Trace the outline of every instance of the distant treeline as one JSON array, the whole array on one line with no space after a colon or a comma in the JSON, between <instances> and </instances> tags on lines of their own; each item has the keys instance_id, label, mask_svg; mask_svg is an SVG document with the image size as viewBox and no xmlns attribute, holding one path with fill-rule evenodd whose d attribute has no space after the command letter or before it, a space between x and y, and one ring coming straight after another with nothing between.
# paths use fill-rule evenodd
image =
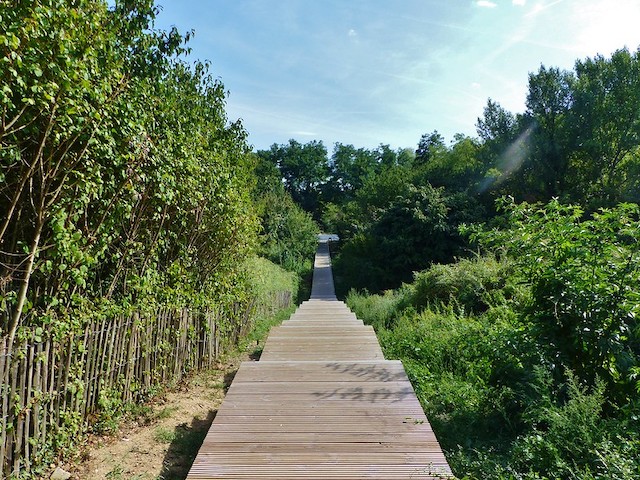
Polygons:
<instances>
[{"instance_id":1,"label":"distant treeline","mask_svg":"<svg viewBox=\"0 0 640 480\"><path fill-rule=\"evenodd\" d=\"M376 291L396 286L411 279L412 272L425 268L433 262L451 262L467 245L458 232L459 224L483 221L495 215L495 199L506 195L514 197L516 201L543 202L556 198L563 203L579 204L589 213L621 202L640 202L640 52L621 49L609 57L598 56L577 61L573 72L543 66L535 73L530 73L525 113L513 114L490 99L477 123L477 137L457 135L449 145L437 131L423 135L415 149L393 150L384 144L373 150L336 143L330 156L322 142L315 141L304 144L293 141L258 152L264 171L283 179L286 188L301 206L344 240L344 254L337 264L337 274L344 276L347 285Z\"/></svg>"}]
</instances>

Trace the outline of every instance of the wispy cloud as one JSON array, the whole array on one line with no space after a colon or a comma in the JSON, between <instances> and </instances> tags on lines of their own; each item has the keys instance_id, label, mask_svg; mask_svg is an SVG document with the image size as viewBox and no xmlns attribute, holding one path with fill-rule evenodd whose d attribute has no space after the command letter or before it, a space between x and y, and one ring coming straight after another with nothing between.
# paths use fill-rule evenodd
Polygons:
<instances>
[{"instance_id":1,"label":"wispy cloud","mask_svg":"<svg viewBox=\"0 0 640 480\"><path fill-rule=\"evenodd\" d=\"M554 6L563 2L565 1L563 0L557 0L555 1L546 3L542 2L536 4L531 11L527 15L527 16L532 17L536 16L542 12Z\"/></svg>"},{"instance_id":2,"label":"wispy cloud","mask_svg":"<svg viewBox=\"0 0 640 480\"><path fill-rule=\"evenodd\" d=\"M397 147L415 145L423 132L436 129L448 138L457 132L474 133L474 124L489 96L514 113L524 109L527 90L527 73L542 64L570 68L578 57L609 52L626 44L632 49L640 43L640 30L632 23L640 17L640 0L473 0L449 2L426 1L435 8L424 8L424 0L403 1L403 9L392 8L389 2L302 2L298 0L219 2L220 9L212 9L208 0L168 2L158 18L158 28L169 28L175 24L183 31L194 27L198 33L191 44L194 58L212 58L214 74L223 79L231 94L226 108L229 120L242 119L256 149L297 137L304 141L317 137L330 146L336 141L370 148L386 142Z\"/></svg>"},{"instance_id":3,"label":"wispy cloud","mask_svg":"<svg viewBox=\"0 0 640 480\"><path fill-rule=\"evenodd\" d=\"M297 136L314 137L318 135L317 133L308 131L294 131L290 132L290 133Z\"/></svg>"}]
</instances>

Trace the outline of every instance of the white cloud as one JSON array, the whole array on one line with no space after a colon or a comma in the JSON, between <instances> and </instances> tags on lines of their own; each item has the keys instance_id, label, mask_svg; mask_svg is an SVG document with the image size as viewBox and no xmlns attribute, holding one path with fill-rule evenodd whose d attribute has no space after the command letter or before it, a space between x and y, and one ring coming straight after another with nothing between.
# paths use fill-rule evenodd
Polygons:
<instances>
[{"instance_id":1,"label":"white cloud","mask_svg":"<svg viewBox=\"0 0 640 480\"><path fill-rule=\"evenodd\" d=\"M526 2L526 0L512 0L513 5L520 6L525 6Z\"/></svg>"},{"instance_id":2,"label":"white cloud","mask_svg":"<svg viewBox=\"0 0 640 480\"><path fill-rule=\"evenodd\" d=\"M617 49L627 45L633 52L640 42L640 35L637 28L637 23L640 13L640 6L636 0L617 0L614 7L609 1L601 0L592 2L586 6L581 5L574 9L573 16L575 20L574 33L571 40L571 46L580 56L600 54L608 55Z\"/></svg>"},{"instance_id":3,"label":"white cloud","mask_svg":"<svg viewBox=\"0 0 640 480\"><path fill-rule=\"evenodd\" d=\"M487 8L493 8L497 7L497 4L491 1L487 0L479 0L475 3L478 7Z\"/></svg>"},{"instance_id":4,"label":"white cloud","mask_svg":"<svg viewBox=\"0 0 640 480\"><path fill-rule=\"evenodd\" d=\"M353 29L350 29L348 33L348 36L351 37L355 37L357 36L357 32Z\"/></svg>"}]
</instances>

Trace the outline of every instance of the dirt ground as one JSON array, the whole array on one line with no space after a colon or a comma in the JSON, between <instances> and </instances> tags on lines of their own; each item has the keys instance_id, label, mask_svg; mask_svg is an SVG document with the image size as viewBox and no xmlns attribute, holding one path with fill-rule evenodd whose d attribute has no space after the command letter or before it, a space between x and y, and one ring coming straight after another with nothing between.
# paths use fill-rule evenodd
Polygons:
<instances>
[{"instance_id":1,"label":"dirt ground","mask_svg":"<svg viewBox=\"0 0 640 480\"><path fill-rule=\"evenodd\" d=\"M78 462L64 466L65 470L71 473L73 480L184 480L228 387L241 361L250 360L249 355L238 353L225 359L215 369L197 374L189 379L175 391L166 394L149 405L143 418L123 423L117 435L110 437L94 437L90 439Z\"/></svg>"}]
</instances>

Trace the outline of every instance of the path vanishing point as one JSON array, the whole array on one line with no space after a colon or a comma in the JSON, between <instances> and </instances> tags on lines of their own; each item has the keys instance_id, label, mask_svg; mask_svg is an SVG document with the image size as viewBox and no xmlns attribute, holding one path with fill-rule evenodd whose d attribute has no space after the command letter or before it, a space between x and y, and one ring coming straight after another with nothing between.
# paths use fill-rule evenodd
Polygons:
<instances>
[{"instance_id":1,"label":"path vanishing point","mask_svg":"<svg viewBox=\"0 0 640 480\"><path fill-rule=\"evenodd\" d=\"M335 295L328 243L322 240L316 254L311 297L283 325L272 328L259 361L242 363L213 422L187 478L191 480L232 479L320 479L437 479L451 477L451 471L400 362L385 359L372 327L364 325Z\"/></svg>"}]
</instances>

